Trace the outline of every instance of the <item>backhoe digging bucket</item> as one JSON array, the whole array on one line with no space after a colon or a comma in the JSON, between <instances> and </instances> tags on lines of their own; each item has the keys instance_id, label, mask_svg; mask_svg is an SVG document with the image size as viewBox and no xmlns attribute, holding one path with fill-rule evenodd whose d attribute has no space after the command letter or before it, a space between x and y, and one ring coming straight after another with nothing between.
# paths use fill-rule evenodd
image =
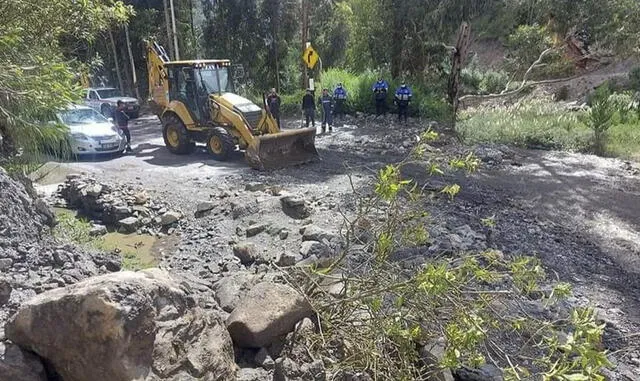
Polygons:
<instances>
[{"instance_id":1,"label":"backhoe digging bucket","mask_svg":"<svg viewBox=\"0 0 640 381\"><path fill-rule=\"evenodd\" d=\"M250 166L256 169L261 170L275 169L290 166L301 164L311 161L319 157L319 155L315 147L315 142L316 128L307 128L305 129L288 130L273 134L265 135L257 137L252 144L247 147L245 154L246 159Z\"/></svg>"}]
</instances>

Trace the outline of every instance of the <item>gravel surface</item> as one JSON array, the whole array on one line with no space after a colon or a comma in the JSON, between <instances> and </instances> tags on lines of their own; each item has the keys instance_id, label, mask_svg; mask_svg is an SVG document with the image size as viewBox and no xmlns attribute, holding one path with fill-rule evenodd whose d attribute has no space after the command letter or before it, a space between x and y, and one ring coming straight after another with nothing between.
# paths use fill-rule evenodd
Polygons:
<instances>
[{"instance_id":1,"label":"gravel surface","mask_svg":"<svg viewBox=\"0 0 640 381\"><path fill-rule=\"evenodd\" d=\"M376 119L371 117L349 118L331 133L317 136L316 143L322 159L306 165L269 172L258 172L249 168L239 152L230 161L222 163L211 160L204 150L185 156L173 156L163 146L159 122L155 117L143 116L132 125L134 152L126 156L84 160L70 163L47 163L36 175L40 191L49 192L70 173L86 172L103 182L124 183L144 188L152 199L162 201L185 216L175 232L181 239L177 251L164 256L161 266L201 282L204 290L229 275L246 268L258 273L268 271L269 262L288 263L336 249L337 241L326 240L322 246L301 243L308 227L336 235L342 226L342 213L351 213L353 205L353 189L366 190L383 164L400 160L412 147L416 135L429 126L429 122L413 120L407 125L396 125L394 117ZM436 188L447 182L455 181L463 187L455 201L426 205L434 217L433 241L440 248L446 240L467 249L497 248L508 254L529 254L539 256L551 274L574 285L575 295L570 301L573 305L594 305L607 325L604 346L616 354L611 357L617 367L610 377L616 380L640 380L640 352L638 335L640 328L640 168L636 163L572 153L519 150L501 146L460 147L445 135L433 148L451 156L473 150L483 162L479 172L471 176L447 176L439 179L423 176L420 169L408 170L422 184ZM295 199L293 208L307 208L309 215L299 218L283 202L286 197ZM479 221L491 215L498 223L490 233ZM291 128L299 126L300 120L287 120L285 126ZM424 257L427 253L415 252L410 255Z\"/></svg>"}]
</instances>

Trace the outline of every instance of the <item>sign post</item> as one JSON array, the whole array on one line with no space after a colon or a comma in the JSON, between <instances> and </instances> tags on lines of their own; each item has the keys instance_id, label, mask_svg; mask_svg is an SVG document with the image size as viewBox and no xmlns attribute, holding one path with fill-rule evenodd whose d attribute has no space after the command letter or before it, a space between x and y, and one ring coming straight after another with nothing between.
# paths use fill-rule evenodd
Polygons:
<instances>
[{"instance_id":1,"label":"sign post","mask_svg":"<svg viewBox=\"0 0 640 381\"><path fill-rule=\"evenodd\" d=\"M319 60L319 56L317 52L313 48L310 43L307 43L304 51L302 55L302 59L305 65L305 72L308 68L310 70L315 67ZM307 89L314 90L314 80L312 77L308 77L308 81L305 85Z\"/></svg>"}]
</instances>

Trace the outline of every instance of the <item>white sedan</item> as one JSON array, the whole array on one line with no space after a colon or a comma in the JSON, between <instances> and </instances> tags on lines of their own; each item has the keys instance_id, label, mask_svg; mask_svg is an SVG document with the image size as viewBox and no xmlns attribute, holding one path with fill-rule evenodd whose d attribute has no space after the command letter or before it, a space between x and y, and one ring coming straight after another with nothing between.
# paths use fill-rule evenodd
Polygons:
<instances>
[{"instance_id":1,"label":"white sedan","mask_svg":"<svg viewBox=\"0 0 640 381\"><path fill-rule=\"evenodd\" d=\"M120 153L124 151L126 147L126 140L123 134L111 121L91 108L84 106L78 106L74 105L59 113L58 116L59 122L68 127L70 132L70 139L71 151L73 155Z\"/></svg>"}]
</instances>

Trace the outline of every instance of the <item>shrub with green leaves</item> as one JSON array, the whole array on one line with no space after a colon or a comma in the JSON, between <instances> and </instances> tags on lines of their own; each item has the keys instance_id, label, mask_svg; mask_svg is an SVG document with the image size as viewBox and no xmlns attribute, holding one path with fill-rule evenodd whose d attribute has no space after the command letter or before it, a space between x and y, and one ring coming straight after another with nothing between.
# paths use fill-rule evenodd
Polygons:
<instances>
[{"instance_id":1,"label":"shrub with green leaves","mask_svg":"<svg viewBox=\"0 0 640 381\"><path fill-rule=\"evenodd\" d=\"M353 189L357 202L354 214L345 216L342 236L345 243L341 256L327 268L292 269L290 281L306 293L316 309L321 329L305 343L310 358L325 358L334 371L344 370L367 373L375 379L394 380L439 379L437 374L444 369L455 370L462 366L476 367L488 362L501 365L506 380L538 379L553 380L603 380L601 369L610 365L604 352L599 347L605 325L598 323L592 309L564 310L558 319L548 320L545 314L531 314L527 308L534 302L544 309L571 295L571 285L547 280L545 270L539 260L531 256L511 256L495 250L423 256L422 264L403 263L403 252L425 253L430 240L428 228L433 222L426 210L427 203L452 202L461 188L453 182L438 189L429 189L415 178L405 176L406 168L421 178L438 177L449 171L476 171L480 162L471 154L447 159L427 148L439 136L430 130L420 135L417 145L404 161L380 169L372 190ZM424 363L424 349L437 344L442 346L442 356L431 363ZM320 285L335 281L343 283L343 293L336 295ZM352 256L358 257L357 263L349 264Z\"/></svg>"}]
</instances>

